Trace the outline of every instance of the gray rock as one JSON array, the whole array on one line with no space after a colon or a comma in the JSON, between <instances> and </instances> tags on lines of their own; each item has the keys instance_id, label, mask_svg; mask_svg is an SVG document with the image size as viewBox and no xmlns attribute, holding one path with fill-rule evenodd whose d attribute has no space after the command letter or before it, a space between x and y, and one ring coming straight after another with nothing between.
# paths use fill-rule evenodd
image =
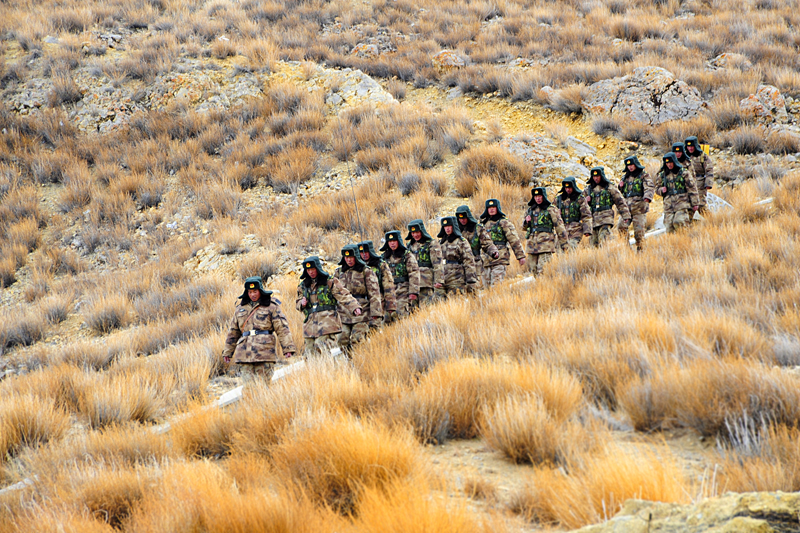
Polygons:
<instances>
[{"instance_id":1,"label":"gray rock","mask_svg":"<svg viewBox=\"0 0 800 533\"><path fill-rule=\"evenodd\" d=\"M48 36L44 37L43 42L49 44L59 44L59 39L55 37L51 36Z\"/></svg>"},{"instance_id":2,"label":"gray rock","mask_svg":"<svg viewBox=\"0 0 800 533\"><path fill-rule=\"evenodd\" d=\"M589 155L595 155L597 152L597 150L586 142L580 140L573 136L569 136L564 142L567 148L575 153L579 157L583 157Z\"/></svg>"},{"instance_id":3,"label":"gray rock","mask_svg":"<svg viewBox=\"0 0 800 533\"><path fill-rule=\"evenodd\" d=\"M627 120L634 120L655 125L671 120L692 118L698 115L701 109L706 106L698 91L681 80L676 80L672 73L660 67L647 66L636 68L631 75L605 80L592 84L587 90L582 104L587 113L607 114Z\"/></svg>"}]
</instances>

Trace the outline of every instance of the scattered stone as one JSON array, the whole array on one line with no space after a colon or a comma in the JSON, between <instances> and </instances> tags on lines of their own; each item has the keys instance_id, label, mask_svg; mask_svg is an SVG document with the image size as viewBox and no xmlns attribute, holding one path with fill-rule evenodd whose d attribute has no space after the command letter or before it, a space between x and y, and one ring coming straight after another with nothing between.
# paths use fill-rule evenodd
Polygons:
<instances>
[{"instance_id":1,"label":"scattered stone","mask_svg":"<svg viewBox=\"0 0 800 533\"><path fill-rule=\"evenodd\" d=\"M715 57L707 62L707 67L711 70L715 70L723 68L737 68L743 71L750 70L753 66L747 57L741 54L735 53L724 53Z\"/></svg>"},{"instance_id":2,"label":"scattered stone","mask_svg":"<svg viewBox=\"0 0 800 533\"><path fill-rule=\"evenodd\" d=\"M44 37L43 42L47 44L59 44L59 39L55 37L51 36L48 36Z\"/></svg>"},{"instance_id":3,"label":"scattered stone","mask_svg":"<svg viewBox=\"0 0 800 533\"><path fill-rule=\"evenodd\" d=\"M627 120L632 120L655 125L671 120L685 120L697 116L702 108L706 106L698 91L681 80L676 80L672 73L660 67L647 66L636 68L631 75L599 81L590 86L582 103L585 110L590 113L607 114Z\"/></svg>"},{"instance_id":4,"label":"scattered stone","mask_svg":"<svg viewBox=\"0 0 800 533\"><path fill-rule=\"evenodd\" d=\"M561 181L568 176L575 176L580 181L585 181L589 176L589 169L571 158L567 152L559 149L555 141L548 137L533 135L522 135L501 141L500 145L513 154L530 163L533 167L532 182L542 186L560 186Z\"/></svg>"},{"instance_id":5,"label":"scattered stone","mask_svg":"<svg viewBox=\"0 0 800 533\"><path fill-rule=\"evenodd\" d=\"M748 117L754 119L760 124L766 125L775 124L784 124L788 122L788 116L785 99L777 88L771 85L759 85L756 94L752 94L740 102L740 108L743 114Z\"/></svg>"},{"instance_id":6,"label":"scattered stone","mask_svg":"<svg viewBox=\"0 0 800 533\"><path fill-rule=\"evenodd\" d=\"M466 63L462 57L452 50L443 50L436 54L432 59L432 64L440 74L464 67Z\"/></svg>"},{"instance_id":7,"label":"scattered stone","mask_svg":"<svg viewBox=\"0 0 800 533\"><path fill-rule=\"evenodd\" d=\"M362 43L355 46L352 51L352 54L362 58L372 58L376 57L380 54L380 50L377 44L373 44Z\"/></svg>"},{"instance_id":8,"label":"scattered stone","mask_svg":"<svg viewBox=\"0 0 800 533\"><path fill-rule=\"evenodd\" d=\"M589 155L596 155L597 151L594 147L585 142L580 140L573 136L568 136L564 142L567 148L573 152L579 157L583 157Z\"/></svg>"}]
</instances>

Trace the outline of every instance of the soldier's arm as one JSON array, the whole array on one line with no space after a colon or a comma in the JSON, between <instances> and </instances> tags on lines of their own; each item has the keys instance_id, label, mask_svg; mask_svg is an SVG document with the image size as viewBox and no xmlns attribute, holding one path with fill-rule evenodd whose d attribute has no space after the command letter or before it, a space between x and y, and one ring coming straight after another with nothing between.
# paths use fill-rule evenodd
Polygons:
<instances>
[{"instance_id":1,"label":"soldier's arm","mask_svg":"<svg viewBox=\"0 0 800 533\"><path fill-rule=\"evenodd\" d=\"M654 182L647 171L643 171L643 176L642 174L644 192L643 199L652 201L654 195L655 187Z\"/></svg>"},{"instance_id":2,"label":"soldier's arm","mask_svg":"<svg viewBox=\"0 0 800 533\"><path fill-rule=\"evenodd\" d=\"M302 311L305 307L305 305L301 305L301 302L305 297L303 289L303 282L301 282L298 286L297 291L296 304L296 308L298 311Z\"/></svg>"},{"instance_id":3,"label":"soldier's arm","mask_svg":"<svg viewBox=\"0 0 800 533\"><path fill-rule=\"evenodd\" d=\"M393 279L393 273L386 262L381 262L380 267L382 271L383 288L384 290L383 295L386 309L384 310L387 312L393 312L397 311L396 302L395 285Z\"/></svg>"},{"instance_id":4,"label":"soldier's arm","mask_svg":"<svg viewBox=\"0 0 800 533\"><path fill-rule=\"evenodd\" d=\"M476 224L476 228L475 230L478 234L480 244L483 251L488 256L493 258L497 257L499 253L496 246L489 235L485 228L481 225ZM478 256L477 260L481 260Z\"/></svg>"},{"instance_id":5,"label":"soldier's arm","mask_svg":"<svg viewBox=\"0 0 800 533\"><path fill-rule=\"evenodd\" d=\"M659 171L656 177L655 182L655 190L656 194L658 194L663 197L666 195L662 192L662 188L666 187L665 174L661 171Z\"/></svg>"},{"instance_id":6,"label":"soldier's arm","mask_svg":"<svg viewBox=\"0 0 800 533\"><path fill-rule=\"evenodd\" d=\"M618 212L620 216L623 220L631 220L630 210L629 209L627 203L618 188L612 184L609 187L609 191L612 197L613 201L617 208Z\"/></svg>"},{"instance_id":7,"label":"soldier's arm","mask_svg":"<svg viewBox=\"0 0 800 533\"><path fill-rule=\"evenodd\" d=\"M532 215L532 209L530 206L526 211L523 220L522 225L522 229L526 231L531 224L531 223L528 219L528 217Z\"/></svg>"},{"instance_id":8,"label":"soldier's arm","mask_svg":"<svg viewBox=\"0 0 800 533\"><path fill-rule=\"evenodd\" d=\"M555 205L550 205L548 209L550 213L551 218L554 222L557 235L560 242L559 244L562 248L567 246L568 241L568 237L566 229L562 218L561 217L560 211Z\"/></svg>"},{"instance_id":9,"label":"soldier's arm","mask_svg":"<svg viewBox=\"0 0 800 533\"><path fill-rule=\"evenodd\" d=\"M273 330L276 335L281 346L284 354L296 353L296 349L289 326L287 318L281 309L278 304L273 304L273 308L271 316Z\"/></svg>"},{"instance_id":10,"label":"soldier's arm","mask_svg":"<svg viewBox=\"0 0 800 533\"><path fill-rule=\"evenodd\" d=\"M577 200L579 203L581 214L581 220L583 227L583 231L584 235L591 235L593 228L593 222L592 213L585 196L580 195Z\"/></svg>"},{"instance_id":11,"label":"soldier's arm","mask_svg":"<svg viewBox=\"0 0 800 533\"><path fill-rule=\"evenodd\" d=\"M464 265L465 279L469 289L474 289L477 285L478 281L476 272L475 259L472 253L472 250L468 242L462 237L459 241L461 248L462 261Z\"/></svg>"},{"instance_id":12,"label":"soldier's arm","mask_svg":"<svg viewBox=\"0 0 800 533\"><path fill-rule=\"evenodd\" d=\"M522 244L513 224L505 218L499 221L502 226L507 240L512 249L517 260L525 259L525 253L523 249Z\"/></svg>"},{"instance_id":13,"label":"soldier's arm","mask_svg":"<svg viewBox=\"0 0 800 533\"><path fill-rule=\"evenodd\" d=\"M409 281L409 285L408 294L419 295L420 285L420 274L418 264L416 259L412 253L409 253L405 255L407 273Z\"/></svg>"},{"instance_id":14,"label":"soldier's arm","mask_svg":"<svg viewBox=\"0 0 800 533\"><path fill-rule=\"evenodd\" d=\"M381 300L381 293L378 278L371 268L367 267L364 269L365 277L365 284L366 286L370 309L370 317L383 317L383 312Z\"/></svg>"},{"instance_id":15,"label":"soldier's arm","mask_svg":"<svg viewBox=\"0 0 800 533\"><path fill-rule=\"evenodd\" d=\"M703 158L703 163L705 175L705 188L710 190L713 186L714 166L711 157L705 154Z\"/></svg>"},{"instance_id":16,"label":"soldier's arm","mask_svg":"<svg viewBox=\"0 0 800 533\"><path fill-rule=\"evenodd\" d=\"M231 321L227 335L224 344L224 348L222 354L222 358L230 358L234 352L238 341L241 337L242 333L240 329L236 315L235 314Z\"/></svg>"},{"instance_id":17,"label":"soldier's arm","mask_svg":"<svg viewBox=\"0 0 800 533\"><path fill-rule=\"evenodd\" d=\"M339 304L346 309L349 313L354 314L356 309L360 309L358 302L352 295L343 285L339 279L335 278L330 278L328 281L328 286L337 302Z\"/></svg>"},{"instance_id":18,"label":"soldier's arm","mask_svg":"<svg viewBox=\"0 0 800 533\"><path fill-rule=\"evenodd\" d=\"M434 239L430 247L430 256L432 264L433 274L433 283L442 285L444 282L444 270L441 244Z\"/></svg>"}]
</instances>

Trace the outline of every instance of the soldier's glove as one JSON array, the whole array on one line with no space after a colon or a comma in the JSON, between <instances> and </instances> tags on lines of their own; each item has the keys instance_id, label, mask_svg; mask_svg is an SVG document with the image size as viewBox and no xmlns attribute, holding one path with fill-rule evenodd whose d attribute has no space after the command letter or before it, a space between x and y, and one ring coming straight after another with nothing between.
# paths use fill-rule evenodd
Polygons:
<instances>
[{"instance_id":1,"label":"soldier's glove","mask_svg":"<svg viewBox=\"0 0 800 533\"><path fill-rule=\"evenodd\" d=\"M230 363L231 359L231 356L223 356L223 359L224 363Z\"/></svg>"},{"instance_id":2,"label":"soldier's glove","mask_svg":"<svg viewBox=\"0 0 800 533\"><path fill-rule=\"evenodd\" d=\"M495 252L492 256L492 258L496 260L497 259L499 258L499 252Z\"/></svg>"},{"instance_id":3,"label":"soldier's glove","mask_svg":"<svg viewBox=\"0 0 800 533\"><path fill-rule=\"evenodd\" d=\"M397 311L391 311L389 314L389 323L397 321L399 318Z\"/></svg>"},{"instance_id":4,"label":"soldier's glove","mask_svg":"<svg viewBox=\"0 0 800 533\"><path fill-rule=\"evenodd\" d=\"M288 352L283 355L288 359L294 356L294 352Z\"/></svg>"}]
</instances>

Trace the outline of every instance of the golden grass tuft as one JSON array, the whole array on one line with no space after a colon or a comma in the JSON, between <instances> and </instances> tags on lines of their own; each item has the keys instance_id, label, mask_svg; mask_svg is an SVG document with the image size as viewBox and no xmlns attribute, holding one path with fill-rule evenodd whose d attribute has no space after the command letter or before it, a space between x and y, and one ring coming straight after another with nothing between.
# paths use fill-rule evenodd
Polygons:
<instances>
[{"instance_id":1,"label":"golden grass tuft","mask_svg":"<svg viewBox=\"0 0 800 533\"><path fill-rule=\"evenodd\" d=\"M528 164L498 145L488 145L468 149L462 155L456 173L456 184L461 180L471 179L476 181L484 177L489 177L501 183L526 186L531 182L532 170ZM461 194L458 184L456 189Z\"/></svg>"},{"instance_id":2,"label":"golden grass tuft","mask_svg":"<svg viewBox=\"0 0 800 533\"><path fill-rule=\"evenodd\" d=\"M60 439L66 433L70 426L70 419L68 415L58 408L54 400L27 395L14 394L0 398L0 457L5 459L17 455L25 447L35 447L48 442Z\"/></svg>"}]
</instances>

